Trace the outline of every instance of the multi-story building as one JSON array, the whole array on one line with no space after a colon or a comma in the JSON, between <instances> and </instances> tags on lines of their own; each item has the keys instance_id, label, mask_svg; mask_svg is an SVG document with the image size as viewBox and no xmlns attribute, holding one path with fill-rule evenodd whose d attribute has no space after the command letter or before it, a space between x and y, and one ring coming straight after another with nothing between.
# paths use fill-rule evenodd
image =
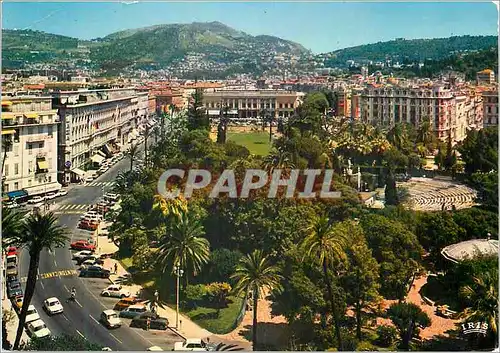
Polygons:
<instances>
[{"instance_id":1,"label":"multi-story building","mask_svg":"<svg viewBox=\"0 0 500 353\"><path fill-rule=\"evenodd\" d=\"M428 85L416 87L372 85L364 89L360 97L361 115L362 120L371 124L389 126L399 123L405 122L417 127L424 118L429 118L438 139L446 139L451 131L452 139L457 140L461 136L457 128L455 98L452 91L440 85Z\"/></svg>"},{"instance_id":2,"label":"multi-story building","mask_svg":"<svg viewBox=\"0 0 500 353\"><path fill-rule=\"evenodd\" d=\"M71 171L80 176L82 172L81 168L90 160L99 163L102 159L102 153L109 155L115 150L128 143L137 135L136 127L138 123L147 117L148 112L147 92L138 94L132 87L123 89L116 89L58 92L53 93L54 101L54 107L58 109L58 113L60 117L58 167L62 173L64 182L68 183L71 179ZM141 108L139 108L139 98L141 102Z\"/></svg>"},{"instance_id":3,"label":"multi-story building","mask_svg":"<svg viewBox=\"0 0 500 353\"><path fill-rule=\"evenodd\" d=\"M58 127L59 121L56 109L52 108L52 97L28 96L17 96L15 97L2 97L2 149L4 148L6 158L3 162L3 191L11 198L22 198L52 192L60 189L62 185L57 182L58 171L57 166Z\"/></svg>"},{"instance_id":4,"label":"multi-story building","mask_svg":"<svg viewBox=\"0 0 500 353\"><path fill-rule=\"evenodd\" d=\"M477 72L476 76L476 80L478 85L485 84L491 84L495 83L495 74L493 70L489 69L486 69L481 71Z\"/></svg>"},{"instance_id":5,"label":"multi-story building","mask_svg":"<svg viewBox=\"0 0 500 353\"><path fill-rule=\"evenodd\" d=\"M276 118L287 118L293 115L294 110L302 103L304 93L272 90L217 90L213 92L205 92L203 96L204 105L207 110L209 115L216 116L220 115L220 109L225 106L229 108L229 114L239 119L256 118L261 117L261 113L265 109Z\"/></svg>"},{"instance_id":6,"label":"multi-story building","mask_svg":"<svg viewBox=\"0 0 500 353\"><path fill-rule=\"evenodd\" d=\"M493 89L486 91L482 92L483 104L483 123L484 127L493 126L498 126L498 117L499 113L498 102L498 89Z\"/></svg>"}]
</instances>

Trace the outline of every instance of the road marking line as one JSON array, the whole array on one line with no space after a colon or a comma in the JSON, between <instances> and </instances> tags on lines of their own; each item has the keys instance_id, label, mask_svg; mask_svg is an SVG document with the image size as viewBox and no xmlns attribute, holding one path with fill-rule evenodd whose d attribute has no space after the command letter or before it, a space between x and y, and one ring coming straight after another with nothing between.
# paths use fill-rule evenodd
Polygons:
<instances>
[{"instance_id":1,"label":"road marking line","mask_svg":"<svg viewBox=\"0 0 500 353\"><path fill-rule=\"evenodd\" d=\"M111 333L110 332L110 336L111 336L121 344L123 344L123 342L121 341Z\"/></svg>"},{"instance_id":2,"label":"road marking line","mask_svg":"<svg viewBox=\"0 0 500 353\"><path fill-rule=\"evenodd\" d=\"M54 260L54 264L57 268L57 263L55 257Z\"/></svg>"},{"instance_id":3,"label":"road marking line","mask_svg":"<svg viewBox=\"0 0 500 353\"><path fill-rule=\"evenodd\" d=\"M78 302L75 298L75 302L81 307L84 307Z\"/></svg>"},{"instance_id":4,"label":"road marking line","mask_svg":"<svg viewBox=\"0 0 500 353\"><path fill-rule=\"evenodd\" d=\"M63 285L65 289L69 292L69 290L66 285Z\"/></svg>"},{"instance_id":5,"label":"road marking line","mask_svg":"<svg viewBox=\"0 0 500 353\"><path fill-rule=\"evenodd\" d=\"M46 289L44 287L43 281L40 281L40 286L41 284L42 289Z\"/></svg>"},{"instance_id":6,"label":"road marking line","mask_svg":"<svg viewBox=\"0 0 500 353\"><path fill-rule=\"evenodd\" d=\"M93 316L89 314L90 318L94 320L97 324L100 324L98 320L96 320Z\"/></svg>"},{"instance_id":7,"label":"road marking line","mask_svg":"<svg viewBox=\"0 0 500 353\"><path fill-rule=\"evenodd\" d=\"M76 329L76 331L79 335L85 339L85 337L80 331Z\"/></svg>"},{"instance_id":8,"label":"road marking line","mask_svg":"<svg viewBox=\"0 0 500 353\"><path fill-rule=\"evenodd\" d=\"M63 316L65 320L69 321L69 319L63 314L62 313L62 318Z\"/></svg>"}]
</instances>

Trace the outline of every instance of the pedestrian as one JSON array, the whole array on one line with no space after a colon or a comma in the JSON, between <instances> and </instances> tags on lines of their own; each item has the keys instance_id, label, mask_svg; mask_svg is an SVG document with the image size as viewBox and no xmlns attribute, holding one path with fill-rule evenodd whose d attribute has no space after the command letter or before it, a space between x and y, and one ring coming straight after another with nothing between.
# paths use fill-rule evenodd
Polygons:
<instances>
[{"instance_id":1,"label":"pedestrian","mask_svg":"<svg viewBox=\"0 0 500 353\"><path fill-rule=\"evenodd\" d=\"M151 322L151 318L148 316L146 320L146 330L149 331L150 329Z\"/></svg>"},{"instance_id":2,"label":"pedestrian","mask_svg":"<svg viewBox=\"0 0 500 353\"><path fill-rule=\"evenodd\" d=\"M115 261L114 268L114 273L117 274L117 271L118 267L116 262Z\"/></svg>"}]
</instances>

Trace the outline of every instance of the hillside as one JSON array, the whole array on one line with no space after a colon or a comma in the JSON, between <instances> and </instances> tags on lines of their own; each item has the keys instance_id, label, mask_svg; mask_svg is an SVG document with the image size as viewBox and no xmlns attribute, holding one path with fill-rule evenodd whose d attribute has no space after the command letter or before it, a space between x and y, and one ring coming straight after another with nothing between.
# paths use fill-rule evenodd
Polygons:
<instances>
[{"instance_id":1,"label":"hillside","mask_svg":"<svg viewBox=\"0 0 500 353\"><path fill-rule=\"evenodd\" d=\"M399 39L389 41L351 47L320 55L324 60L325 67L345 66L347 60L354 60L355 62L362 63L369 61L377 62L378 61L383 62L387 60L397 61L403 64L417 62L422 62L429 59L434 60L443 59L457 53L475 51L487 49L498 46L498 36L453 36L455 37L428 39L415 39L411 40Z\"/></svg>"},{"instance_id":2,"label":"hillside","mask_svg":"<svg viewBox=\"0 0 500 353\"><path fill-rule=\"evenodd\" d=\"M67 63L76 61L89 62L91 67L115 72L140 68L156 68L168 69L173 72L211 71L216 72L233 71L231 72L262 71L275 67L274 56L279 55L288 58L295 56L299 57L310 52L299 44L271 36L252 36L229 27L219 22L195 23L188 24L175 24L159 25L122 31L85 43L77 39L35 31L24 31L4 30L3 42L5 66L9 68L9 64L13 59L22 64L31 64L63 61ZM33 51L39 51L34 56ZM85 48L81 49L83 43Z\"/></svg>"}]
</instances>

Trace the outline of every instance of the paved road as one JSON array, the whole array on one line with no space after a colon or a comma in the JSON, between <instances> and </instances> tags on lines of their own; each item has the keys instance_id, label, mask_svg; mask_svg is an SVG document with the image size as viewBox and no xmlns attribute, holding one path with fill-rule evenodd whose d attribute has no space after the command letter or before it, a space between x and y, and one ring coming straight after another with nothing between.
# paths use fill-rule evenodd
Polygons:
<instances>
[{"instance_id":1,"label":"paved road","mask_svg":"<svg viewBox=\"0 0 500 353\"><path fill-rule=\"evenodd\" d=\"M55 334L66 333L73 335L78 334L96 343L109 347L113 350L144 350L148 347L158 345L165 349L171 349L174 342L179 340L178 336L171 331L145 331L130 328L126 320L121 328L114 330L109 330L98 322L100 314L104 309L112 309L117 299L103 298L99 296L100 291L109 284L109 280L97 279L82 279L76 276L75 264L72 260L69 245L65 248L56 249L53 253L46 251L42 252L39 268L40 278L32 301L50 330ZM58 206L74 204L93 204L103 193L102 188L98 186L89 186L79 185L70 189L68 195L57 200ZM76 228L79 218L79 214L57 214L60 224L67 226L71 233L71 241L81 239L90 234ZM50 297L57 297L62 301L64 308L64 314L48 317L42 309L42 301ZM125 158L116 164L107 172L99 177L96 181L106 182L114 180L120 171L129 168L129 161ZM20 275L26 277L29 265L29 255L24 251L20 256ZM69 291L74 286L77 291L77 302L64 302L69 296Z\"/></svg>"}]
</instances>

